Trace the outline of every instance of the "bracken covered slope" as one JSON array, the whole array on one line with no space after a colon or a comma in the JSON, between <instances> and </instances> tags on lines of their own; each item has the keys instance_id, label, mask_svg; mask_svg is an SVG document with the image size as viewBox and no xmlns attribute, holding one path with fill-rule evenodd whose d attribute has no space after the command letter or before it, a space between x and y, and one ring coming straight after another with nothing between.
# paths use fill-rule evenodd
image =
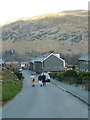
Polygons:
<instances>
[{"instance_id":1,"label":"bracken covered slope","mask_svg":"<svg viewBox=\"0 0 90 120\"><path fill-rule=\"evenodd\" d=\"M52 50L59 53L68 54L83 54L87 52L88 48L88 11L82 10L79 10L75 11L66 11L59 13L50 14L34 17L26 19L23 19L9 23L3 26L2 27L2 48L3 52L7 50L13 50L17 53L20 54L24 54L28 53L33 50L35 51L42 52L47 52Z\"/></svg>"}]
</instances>

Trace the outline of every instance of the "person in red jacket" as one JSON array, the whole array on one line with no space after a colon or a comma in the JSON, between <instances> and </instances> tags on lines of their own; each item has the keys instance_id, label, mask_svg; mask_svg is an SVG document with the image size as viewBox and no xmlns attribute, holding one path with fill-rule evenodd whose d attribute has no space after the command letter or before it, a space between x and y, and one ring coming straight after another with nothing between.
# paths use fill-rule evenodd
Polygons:
<instances>
[{"instance_id":1,"label":"person in red jacket","mask_svg":"<svg viewBox=\"0 0 90 120\"><path fill-rule=\"evenodd\" d=\"M36 86L35 85L35 78L34 74L31 74L31 79L32 87Z\"/></svg>"}]
</instances>

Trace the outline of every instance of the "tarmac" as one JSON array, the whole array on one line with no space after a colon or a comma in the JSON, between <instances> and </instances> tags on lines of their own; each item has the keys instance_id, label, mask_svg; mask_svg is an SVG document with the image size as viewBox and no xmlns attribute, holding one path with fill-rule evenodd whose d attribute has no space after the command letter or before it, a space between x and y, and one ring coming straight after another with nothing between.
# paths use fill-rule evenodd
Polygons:
<instances>
[{"instance_id":1,"label":"tarmac","mask_svg":"<svg viewBox=\"0 0 90 120\"><path fill-rule=\"evenodd\" d=\"M90 92L86 90L85 90L81 87L77 85L72 85L66 84L62 82L60 82L60 81L55 79L51 79L51 83L52 83L62 90L71 94L79 99L85 103L89 106L90 106Z\"/></svg>"}]
</instances>

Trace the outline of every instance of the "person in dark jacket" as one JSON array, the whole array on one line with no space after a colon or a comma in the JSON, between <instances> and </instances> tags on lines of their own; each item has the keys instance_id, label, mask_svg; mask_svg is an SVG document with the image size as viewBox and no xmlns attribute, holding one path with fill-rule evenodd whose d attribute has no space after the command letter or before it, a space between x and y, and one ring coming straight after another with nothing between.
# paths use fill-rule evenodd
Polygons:
<instances>
[{"instance_id":1,"label":"person in dark jacket","mask_svg":"<svg viewBox=\"0 0 90 120\"><path fill-rule=\"evenodd\" d=\"M43 72L42 77L43 86L46 86L46 77Z\"/></svg>"},{"instance_id":2,"label":"person in dark jacket","mask_svg":"<svg viewBox=\"0 0 90 120\"><path fill-rule=\"evenodd\" d=\"M38 77L38 81L41 81L42 79L41 73Z\"/></svg>"},{"instance_id":3,"label":"person in dark jacket","mask_svg":"<svg viewBox=\"0 0 90 120\"><path fill-rule=\"evenodd\" d=\"M41 87L42 87L43 83L42 82L42 78L41 73L38 77L38 80Z\"/></svg>"}]
</instances>

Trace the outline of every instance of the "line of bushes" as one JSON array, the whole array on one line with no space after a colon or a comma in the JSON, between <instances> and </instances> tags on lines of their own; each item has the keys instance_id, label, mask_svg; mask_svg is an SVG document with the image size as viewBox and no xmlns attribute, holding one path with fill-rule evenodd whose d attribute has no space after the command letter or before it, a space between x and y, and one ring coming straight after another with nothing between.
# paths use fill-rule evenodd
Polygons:
<instances>
[{"instance_id":1,"label":"line of bushes","mask_svg":"<svg viewBox=\"0 0 90 120\"><path fill-rule=\"evenodd\" d=\"M17 76L19 80L23 80L24 78L23 74L17 70L14 70L15 75Z\"/></svg>"},{"instance_id":2,"label":"line of bushes","mask_svg":"<svg viewBox=\"0 0 90 120\"><path fill-rule=\"evenodd\" d=\"M62 73L50 73L50 75L51 77L66 83L71 84L81 84L82 85L83 84L90 83L90 72L80 71L76 72L78 71L73 70L69 70L67 71L66 71Z\"/></svg>"},{"instance_id":3,"label":"line of bushes","mask_svg":"<svg viewBox=\"0 0 90 120\"><path fill-rule=\"evenodd\" d=\"M14 71L12 72L8 71L9 75L7 75L5 76L7 76L7 80L5 77L6 80L4 80L3 81L2 84L2 105L3 105L13 98L21 91L23 83L22 85L22 81L24 78L22 74L23 73L21 73L18 71ZM11 79L10 81L10 76L9 78L10 75L13 76ZM3 72L5 73L2 75L6 74L7 74L7 72ZM3 78L4 79L4 77L4 75Z\"/></svg>"}]
</instances>

